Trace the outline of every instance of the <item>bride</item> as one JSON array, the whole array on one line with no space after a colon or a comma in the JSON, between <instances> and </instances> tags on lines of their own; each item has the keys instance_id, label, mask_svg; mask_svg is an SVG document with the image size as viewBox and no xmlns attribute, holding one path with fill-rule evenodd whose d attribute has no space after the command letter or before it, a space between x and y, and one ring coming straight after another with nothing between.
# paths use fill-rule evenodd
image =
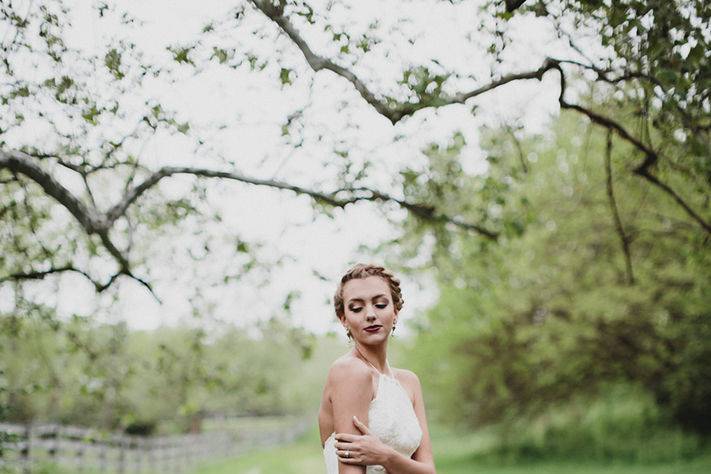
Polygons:
<instances>
[{"instance_id":1,"label":"bride","mask_svg":"<svg viewBox=\"0 0 711 474\"><path fill-rule=\"evenodd\" d=\"M335 311L349 338L355 341L353 349L335 361L329 371L323 393L318 420L327 474L369 474L374 473L405 474L434 474L435 470L420 383L417 375L408 370L390 367L387 358L388 337L394 330L403 301L399 280L381 265L357 264L342 277L334 297Z\"/></svg>"}]
</instances>

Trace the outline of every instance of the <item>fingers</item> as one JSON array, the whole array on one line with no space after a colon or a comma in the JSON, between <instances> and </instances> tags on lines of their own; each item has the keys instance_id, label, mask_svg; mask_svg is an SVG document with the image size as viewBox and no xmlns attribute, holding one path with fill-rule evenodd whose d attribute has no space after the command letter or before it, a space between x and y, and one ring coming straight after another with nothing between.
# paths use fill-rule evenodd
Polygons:
<instances>
[{"instance_id":1,"label":"fingers","mask_svg":"<svg viewBox=\"0 0 711 474\"><path fill-rule=\"evenodd\" d=\"M336 453L340 462L347 464L363 464L362 457L357 453L351 451L343 450L337 450Z\"/></svg>"},{"instance_id":2,"label":"fingers","mask_svg":"<svg viewBox=\"0 0 711 474\"><path fill-rule=\"evenodd\" d=\"M334 444L334 445L336 449L345 450L349 450L353 452L357 449L355 445L352 443L340 443L338 442Z\"/></svg>"},{"instance_id":3,"label":"fingers","mask_svg":"<svg viewBox=\"0 0 711 474\"><path fill-rule=\"evenodd\" d=\"M363 433L365 434L369 434L370 433L368 427L364 424L354 415L353 418L354 425Z\"/></svg>"},{"instance_id":4,"label":"fingers","mask_svg":"<svg viewBox=\"0 0 711 474\"><path fill-rule=\"evenodd\" d=\"M352 442L356 440L361 436L348 433L338 433L335 435L335 439L339 441Z\"/></svg>"},{"instance_id":5,"label":"fingers","mask_svg":"<svg viewBox=\"0 0 711 474\"><path fill-rule=\"evenodd\" d=\"M349 459L355 459L360 457L360 454L351 450L337 450L336 452L339 457L341 457Z\"/></svg>"}]
</instances>

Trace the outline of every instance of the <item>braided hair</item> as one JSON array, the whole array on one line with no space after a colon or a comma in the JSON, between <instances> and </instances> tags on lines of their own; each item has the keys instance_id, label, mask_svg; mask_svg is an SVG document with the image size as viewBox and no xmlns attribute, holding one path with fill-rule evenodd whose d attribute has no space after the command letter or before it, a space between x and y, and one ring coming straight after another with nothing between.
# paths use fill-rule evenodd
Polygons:
<instances>
[{"instance_id":1,"label":"braided hair","mask_svg":"<svg viewBox=\"0 0 711 474\"><path fill-rule=\"evenodd\" d=\"M343 287L349 280L364 278L371 276L378 276L382 278L387 282L389 286L394 307L398 313L403 306L404 302L400 287L400 280L390 271L379 265L371 264L358 263L348 270L341 279L334 296L334 307L337 317L341 318L345 313L343 297Z\"/></svg>"}]
</instances>

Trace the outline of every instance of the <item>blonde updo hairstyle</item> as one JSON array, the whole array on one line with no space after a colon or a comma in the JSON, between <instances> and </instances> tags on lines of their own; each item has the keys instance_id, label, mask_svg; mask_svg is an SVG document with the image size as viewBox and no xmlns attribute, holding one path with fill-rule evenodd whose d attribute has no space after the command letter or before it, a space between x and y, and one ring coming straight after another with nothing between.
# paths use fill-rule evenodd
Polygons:
<instances>
[{"instance_id":1,"label":"blonde updo hairstyle","mask_svg":"<svg viewBox=\"0 0 711 474\"><path fill-rule=\"evenodd\" d=\"M349 280L365 278L371 276L379 276L387 282L390 289L391 297L396 312L399 312L404 303L400 287L400 280L394 276L394 274L382 266L371 264L358 263L347 271L341 279L334 296L334 307L337 318L341 319L345 314L343 295L343 287Z\"/></svg>"}]
</instances>

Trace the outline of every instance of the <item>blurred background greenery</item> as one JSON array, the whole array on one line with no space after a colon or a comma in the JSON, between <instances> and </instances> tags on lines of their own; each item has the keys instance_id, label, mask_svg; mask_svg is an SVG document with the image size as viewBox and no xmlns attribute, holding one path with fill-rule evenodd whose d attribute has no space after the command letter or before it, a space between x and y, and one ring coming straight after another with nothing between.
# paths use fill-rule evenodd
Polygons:
<instances>
[{"instance_id":1,"label":"blurred background greenery","mask_svg":"<svg viewBox=\"0 0 711 474\"><path fill-rule=\"evenodd\" d=\"M502 64L512 22L546 20L581 58L546 62L523 79L556 76L557 110L536 133L517 120L476 124L478 144L458 124L419 148L416 160L398 163L395 171L356 165L358 137L325 152L336 175L325 187L317 179L313 189L270 180L256 184L309 196L314 215L333 219L333 211L359 201L381 204L394 235L358 250L406 277L430 276L438 297L423 313L407 314L409 331L390 340L390 363L416 371L422 383L439 473L692 473L711 472L711 300L709 107L709 6L701 1L608 2L563 1L479 2L480 34L489 33L488 60ZM123 278L156 295L149 279L156 246L187 235L192 272L217 246L202 225L223 226L221 214L209 206L207 181L197 183L177 199L167 189L137 198L158 181L133 153L158 129L204 146L203 133L223 128L181 122L162 106L146 101L146 114L125 143L52 131L61 144L44 153L34 136L8 132L45 119L44 100L73 111L83 130L110 126L123 109L102 103L82 86L94 70L74 57L76 68L60 79L23 78L18 62L4 61L0 139L0 273L3 304L0 314L0 422L23 424L49 422L148 436L225 430L220 416L240 421L247 432L279 421L309 417L315 425L294 443L206 463L199 473L313 473L325 469L315 420L328 365L349 348L342 334L311 332L289 317L300 292L296 282L271 316L246 326L200 318L235 285L255 293L259 285L243 277L274 262L259 260L262 243L230 240L236 274L210 268L217 280L192 296L194 319L143 331L100 313L60 314L61 298L35 291L45 278L71 272L117 302L126 296L112 286ZM394 127L392 143L417 139L432 126L415 115L465 101L447 92L464 80L431 57L426 66L403 66L400 94L371 94L333 63L327 68L359 89L353 100ZM283 59L310 57L303 45L261 60L250 52L233 64L234 50L197 43L170 49L172 66L198 69L200 60L271 77L283 95L314 67L313 61L297 66ZM61 38L69 29L60 7L17 13L18 6L3 6L4 22L19 31L6 49L14 55L39 54L57 64L74 52ZM324 43L339 46L341 60L356 51L364 56L384 38L349 35L335 28L326 8L321 17L305 2L253 2L228 16L237 22L246 15L282 25L291 16L332 34ZM122 98L151 70L124 42L90 64L110 76L104 91L109 98ZM277 125L285 149L324 152L309 140L306 105ZM116 182L130 203L103 213L100 191ZM605 52L587 62L575 42L587 32ZM85 188L74 197L60 184L68 172L78 173ZM517 79L491 71L492 89ZM475 148L484 166L476 172L466 168ZM382 177L392 181L393 196L383 195ZM207 41L219 25L210 23L201 30ZM212 179L210 172L193 169L184 173ZM99 17L120 10L98 5ZM62 466L46 466L36 471L62 472ZM462 112L469 117L479 114L475 105ZM329 280L315 271L305 278ZM227 179L251 182L235 173ZM181 75L167 66L168 78ZM53 210L63 206L64 221Z\"/></svg>"},{"instance_id":2,"label":"blurred background greenery","mask_svg":"<svg viewBox=\"0 0 711 474\"><path fill-rule=\"evenodd\" d=\"M502 206L515 217L525 216L525 231L495 244L442 234L430 271L435 271L442 296L415 324L415 334L391 339L391 362L420 373L440 472L538 472L623 472L701 472L710 467L708 436L711 423L711 340L708 238L684 221L682 213L670 200L655 198L638 179L619 177L616 197L629 233L634 234L634 283L630 285L610 214L601 157L605 154L605 135L573 116L564 115L556 124L554 138L531 137L520 147L533 165L525 174L501 131L490 131L489 158L501 173L511 176ZM201 421L212 414L275 416L312 414L314 420L329 363L349 347L335 334L318 336L274 318L261 324L251 336L236 328L213 333L202 328L176 327L145 331L129 330L124 323L109 325L78 317L64 322L52 318L51 309L28 304L21 313L5 314L0 324L4 419L21 423L37 419L153 434L209 430ZM292 446L258 452L199 472L313 472L322 462L317 432L313 429ZM473 190L489 185L495 177L458 178L456 139L451 147L431 152L443 174L430 180L445 187L458 180L447 194L447 206L471 198ZM417 232L437 232L413 219L396 244L379 249L395 256L422 241ZM621 149L611 159L618 162L627 150ZM434 193L420 199L436 200Z\"/></svg>"}]
</instances>

